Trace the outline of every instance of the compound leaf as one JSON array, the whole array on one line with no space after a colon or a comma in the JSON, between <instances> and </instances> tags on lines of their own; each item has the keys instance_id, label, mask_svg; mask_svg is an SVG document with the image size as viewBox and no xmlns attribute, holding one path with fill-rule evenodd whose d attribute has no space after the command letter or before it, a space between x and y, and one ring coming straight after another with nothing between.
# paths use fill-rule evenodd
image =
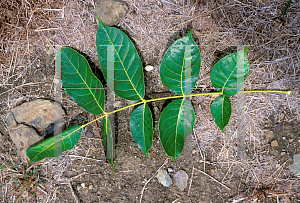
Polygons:
<instances>
[{"instance_id":1,"label":"compound leaf","mask_svg":"<svg viewBox=\"0 0 300 203\"><path fill-rule=\"evenodd\" d=\"M142 65L140 58L133 44L126 34L120 30L114 27L107 27L98 17L99 23L98 31L96 35L96 41L97 51L99 59L104 76L110 88L115 91L115 94L120 97L125 99L134 101L137 100L141 100L145 94L144 79ZM112 78L108 77L108 63L112 61L113 59L114 71L114 78ZM109 55L107 50L112 48L113 56ZM108 78L115 82L113 83L108 82ZM112 47L108 45L114 45Z\"/></svg>"},{"instance_id":2,"label":"compound leaf","mask_svg":"<svg viewBox=\"0 0 300 203\"><path fill-rule=\"evenodd\" d=\"M111 123L110 122L107 118L104 118L102 121L103 125L101 131L102 143L104 148L106 152L107 161L108 161L113 169L114 166L113 160L114 152L113 154L114 146L112 135ZM110 147L110 149L109 150L106 148Z\"/></svg>"},{"instance_id":3,"label":"compound leaf","mask_svg":"<svg viewBox=\"0 0 300 203\"><path fill-rule=\"evenodd\" d=\"M105 92L101 83L97 77L93 74L87 61L83 56L76 51L72 49L67 47L63 47L58 54L61 54L61 74L62 84L71 98L84 109L89 112L96 115L102 114L104 111L105 96Z\"/></svg>"},{"instance_id":4,"label":"compound leaf","mask_svg":"<svg viewBox=\"0 0 300 203\"><path fill-rule=\"evenodd\" d=\"M228 96L232 96L239 92L243 86L245 80L249 73L250 68L250 64L247 58L247 48L245 48L245 49L226 56L217 62L213 68L211 74L211 81L214 87L218 89L222 89L224 95Z\"/></svg>"},{"instance_id":5,"label":"compound leaf","mask_svg":"<svg viewBox=\"0 0 300 203\"><path fill-rule=\"evenodd\" d=\"M45 158L46 157L56 157L60 156L62 152L73 148L78 142L80 138L82 133L82 129L81 126L76 125L74 126L73 126L61 133L45 140L42 142L26 150L26 153L28 157L29 157L31 162L36 162L41 160Z\"/></svg>"},{"instance_id":6,"label":"compound leaf","mask_svg":"<svg viewBox=\"0 0 300 203\"><path fill-rule=\"evenodd\" d=\"M224 95L219 97L214 100L211 106L211 112L216 124L217 124L220 129L224 132L224 128L226 127L229 122L231 116L232 110L230 100L228 96L227 96Z\"/></svg>"},{"instance_id":7,"label":"compound leaf","mask_svg":"<svg viewBox=\"0 0 300 203\"><path fill-rule=\"evenodd\" d=\"M191 89L194 87L197 81L200 70L200 66L201 60L200 52L197 45L192 38L192 29L186 36L176 41L169 47L164 56L160 68L160 76L163 84L169 88L170 90L176 94L185 94L185 90L186 82L190 84ZM189 76L184 73L189 73Z\"/></svg>"},{"instance_id":8,"label":"compound leaf","mask_svg":"<svg viewBox=\"0 0 300 203\"><path fill-rule=\"evenodd\" d=\"M192 131L194 126L195 120L195 114L192 106L189 101L183 99L179 99L172 102L165 107L160 117L159 123L159 127L160 139L163 147L168 156L172 156L175 161L180 154L183 148L185 139Z\"/></svg>"},{"instance_id":9,"label":"compound leaf","mask_svg":"<svg viewBox=\"0 0 300 203\"><path fill-rule=\"evenodd\" d=\"M145 104L144 104L135 109L134 112L131 114L130 119L130 129L133 137L136 143L141 150L149 157L148 154L148 150L152 147L153 131L153 123L152 114L150 108Z\"/></svg>"}]
</instances>

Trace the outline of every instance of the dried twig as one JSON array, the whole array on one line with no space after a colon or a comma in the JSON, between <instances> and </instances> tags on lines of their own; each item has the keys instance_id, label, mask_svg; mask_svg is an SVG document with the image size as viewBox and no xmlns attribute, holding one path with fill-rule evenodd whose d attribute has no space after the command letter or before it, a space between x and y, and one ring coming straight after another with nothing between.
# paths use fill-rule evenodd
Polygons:
<instances>
[{"instance_id":1,"label":"dried twig","mask_svg":"<svg viewBox=\"0 0 300 203\"><path fill-rule=\"evenodd\" d=\"M189 196L190 191L192 183L194 171L194 166L193 166L191 178L190 182L187 196Z\"/></svg>"},{"instance_id":2,"label":"dried twig","mask_svg":"<svg viewBox=\"0 0 300 203\"><path fill-rule=\"evenodd\" d=\"M143 194L144 191L146 186L157 173L158 171L159 170L165 165L168 163L168 158L164 161L163 166L162 164L159 168L153 175L145 184L141 192L140 203L142 202L142 198Z\"/></svg>"},{"instance_id":3,"label":"dried twig","mask_svg":"<svg viewBox=\"0 0 300 203\"><path fill-rule=\"evenodd\" d=\"M206 173L196 168L195 167L196 170L205 175L212 179L212 180L216 182L222 186L229 190L232 190L230 188L225 185L214 178Z\"/></svg>"}]
</instances>

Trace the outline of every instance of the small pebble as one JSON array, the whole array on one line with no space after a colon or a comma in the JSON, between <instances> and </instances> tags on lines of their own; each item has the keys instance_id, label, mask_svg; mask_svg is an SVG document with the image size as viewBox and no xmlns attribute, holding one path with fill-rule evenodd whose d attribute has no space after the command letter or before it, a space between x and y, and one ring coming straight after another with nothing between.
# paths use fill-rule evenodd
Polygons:
<instances>
[{"instance_id":1,"label":"small pebble","mask_svg":"<svg viewBox=\"0 0 300 203\"><path fill-rule=\"evenodd\" d=\"M153 70L154 67L150 65L147 65L145 68L146 71L149 71Z\"/></svg>"},{"instance_id":2,"label":"small pebble","mask_svg":"<svg viewBox=\"0 0 300 203\"><path fill-rule=\"evenodd\" d=\"M85 134L87 136L85 137L92 138L94 136L91 132L87 130Z\"/></svg>"},{"instance_id":3,"label":"small pebble","mask_svg":"<svg viewBox=\"0 0 300 203\"><path fill-rule=\"evenodd\" d=\"M174 171L173 170L172 168L171 168L169 168L167 169L169 173Z\"/></svg>"},{"instance_id":4,"label":"small pebble","mask_svg":"<svg viewBox=\"0 0 300 203\"><path fill-rule=\"evenodd\" d=\"M163 186L168 187L172 184L172 180L166 170L162 169L159 169L157 174L156 176L158 180Z\"/></svg>"},{"instance_id":5,"label":"small pebble","mask_svg":"<svg viewBox=\"0 0 300 203\"><path fill-rule=\"evenodd\" d=\"M85 188L85 183L81 183L81 187L84 188Z\"/></svg>"},{"instance_id":6,"label":"small pebble","mask_svg":"<svg viewBox=\"0 0 300 203\"><path fill-rule=\"evenodd\" d=\"M272 148L273 147L277 147L278 145L278 144L277 140L273 140L271 143Z\"/></svg>"},{"instance_id":7,"label":"small pebble","mask_svg":"<svg viewBox=\"0 0 300 203\"><path fill-rule=\"evenodd\" d=\"M184 170L182 170L178 171L175 175L173 179L174 181L174 182L181 191L183 191L187 186L188 175L187 174Z\"/></svg>"},{"instance_id":8,"label":"small pebble","mask_svg":"<svg viewBox=\"0 0 300 203\"><path fill-rule=\"evenodd\" d=\"M287 153L285 152L281 152L281 155L285 155Z\"/></svg>"},{"instance_id":9,"label":"small pebble","mask_svg":"<svg viewBox=\"0 0 300 203\"><path fill-rule=\"evenodd\" d=\"M93 189L93 185L92 184L89 186L89 190L92 190Z\"/></svg>"}]
</instances>

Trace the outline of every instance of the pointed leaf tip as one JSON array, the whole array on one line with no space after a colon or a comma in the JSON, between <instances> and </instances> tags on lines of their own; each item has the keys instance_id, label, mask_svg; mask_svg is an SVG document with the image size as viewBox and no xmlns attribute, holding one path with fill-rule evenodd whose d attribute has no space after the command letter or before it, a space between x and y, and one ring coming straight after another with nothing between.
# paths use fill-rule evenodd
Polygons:
<instances>
[{"instance_id":1,"label":"pointed leaf tip","mask_svg":"<svg viewBox=\"0 0 300 203\"><path fill-rule=\"evenodd\" d=\"M28 157L29 157L31 162L36 162L41 160L47 157L57 157L61 155L61 153L65 151L73 148L78 142L80 138L82 133L82 129L81 126L76 125L74 126L73 126L61 133L45 140L42 142L26 150L26 153Z\"/></svg>"},{"instance_id":2,"label":"pointed leaf tip","mask_svg":"<svg viewBox=\"0 0 300 203\"><path fill-rule=\"evenodd\" d=\"M144 80L142 64L141 60L133 44L126 34L119 29L114 27L108 27L102 21L99 25L96 36L96 43L98 56L101 67L104 77L107 82L110 89L114 90L115 94L120 97L127 100L136 101L140 100L144 98L145 92ZM114 81L108 81L108 78L114 78Z\"/></svg>"},{"instance_id":3,"label":"pointed leaf tip","mask_svg":"<svg viewBox=\"0 0 300 203\"><path fill-rule=\"evenodd\" d=\"M161 114L159 121L159 129L160 139L165 152L168 154L166 155L173 157L174 162L180 154L183 148L185 139L187 135L191 133L194 127L195 119L195 114L192 106L188 100L182 99L177 99L166 106Z\"/></svg>"},{"instance_id":4,"label":"pointed leaf tip","mask_svg":"<svg viewBox=\"0 0 300 203\"><path fill-rule=\"evenodd\" d=\"M211 106L211 112L217 126L224 132L224 128L228 125L231 115L232 111L230 100L228 96L224 96L224 95L219 97L214 100Z\"/></svg>"},{"instance_id":5,"label":"pointed leaf tip","mask_svg":"<svg viewBox=\"0 0 300 203\"><path fill-rule=\"evenodd\" d=\"M135 109L134 112L131 114L130 119L130 129L132 136L134 139L139 148L144 152L147 157L149 157L148 152L148 150L152 147L153 133L153 123L152 114L150 108L145 104L144 104Z\"/></svg>"}]
</instances>

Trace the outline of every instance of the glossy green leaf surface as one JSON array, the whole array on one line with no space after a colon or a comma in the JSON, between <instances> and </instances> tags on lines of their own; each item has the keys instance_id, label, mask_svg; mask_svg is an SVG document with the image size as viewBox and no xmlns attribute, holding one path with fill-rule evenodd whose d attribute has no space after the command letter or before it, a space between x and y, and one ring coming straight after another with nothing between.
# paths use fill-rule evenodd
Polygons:
<instances>
[{"instance_id":1,"label":"glossy green leaf surface","mask_svg":"<svg viewBox=\"0 0 300 203\"><path fill-rule=\"evenodd\" d=\"M130 129L133 137L136 143L141 150L149 157L148 154L148 150L152 147L153 131L153 123L152 114L150 108L145 104L144 104L135 109L134 112L131 114L130 119Z\"/></svg>"},{"instance_id":2,"label":"glossy green leaf surface","mask_svg":"<svg viewBox=\"0 0 300 203\"><path fill-rule=\"evenodd\" d=\"M179 99L170 103L166 106L161 114L159 122L159 127L160 139L163 147L168 156L172 156L175 161L180 154L183 148L185 139L192 131L194 126L195 120L195 114L192 106L189 101L183 99Z\"/></svg>"},{"instance_id":3,"label":"glossy green leaf surface","mask_svg":"<svg viewBox=\"0 0 300 203\"><path fill-rule=\"evenodd\" d=\"M105 92L101 83L97 77L93 74L87 61L83 56L76 51L72 49L67 47L63 47L59 52L61 55L61 76L63 88L65 88L70 97L80 106L87 111L93 114L98 115L104 113Z\"/></svg>"},{"instance_id":4,"label":"glossy green leaf surface","mask_svg":"<svg viewBox=\"0 0 300 203\"><path fill-rule=\"evenodd\" d=\"M26 150L26 153L28 157L29 157L31 162L36 162L41 160L45 158L46 157L56 157L60 156L62 152L73 148L78 142L80 138L82 133L82 129L81 126L76 125L71 127L63 132L50 138Z\"/></svg>"},{"instance_id":5,"label":"glossy green leaf surface","mask_svg":"<svg viewBox=\"0 0 300 203\"><path fill-rule=\"evenodd\" d=\"M223 89L223 94L227 96L232 96L242 89L245 80L249 73L250 68L250 64L247 58L247 48L245 48L245 49L226 56L217 62L213 68L211 74L211 81L214 87L217 88Z\"/></svg>"},{"instance_id":6,"label":"glossy green leaf surface","mask_svg":"<svg viewBox=\"0 0 300 203\"><path fill-rule=\"evenodd\" d=\"M113 154L114 147L113 149L114 145L111 143L113 142L112 135L112 131L110 121L107 119L105 118L102 120L103 124L101 131L102 143L104 148L106 152L106 153L107 160L110 163L111 167L114 167L113 159L114 153ZM107 148L109 147L111 147L109 151ZM109 154L107 154L107 153L111 153Z\"/></svg>"},{"instance_id":7,"label":"glossy green leaf surface","mask_svg":"<svg viewBox=\"0 0 300 203\"><path fill-rule=\"evenodd\" d=\"M126 34L120 30L114 27L109 27L102 23L102 22L99 18L99 25L96 36L96 41L97 51L102 71L107 82L108 80L108 58L111 58L113 56L108 56L107 45L114 45L114 81L115 87L111 87L108 81L109 87L114 90L116 95L122 98L135 101L143 98L145 94L144 79L142 65L140 58L133 44Z\"/></svg>"},{"instance_id":8,"label":"glossy green leaf surface","mask_svg":"<svg viewBox=\"0 0 300 203\"><path fill-rule=\"evenodd\" d=\"M228 96L224 96L224 95L219 97L214 100L211 106L211 112L214 119L219 128L224 132L224 129L225 127L229 122L231 116L232 110L230 100Z\"/></svg>"},{"instance_id":9,"label":"glossy green leaf surface","mask_svg":"<svg viewBox=\"0 0 300 203\"><path fill-rule=\"evenodd\" d=\"M185 74L187 70L185 69L192 69L188 71L192 75L188 77L191 79L191 88L193 88L197 81L200 70L201 59L200 52L197 45L192 38L192 29L186 36L176 41L169 47L164 56L160 68L160 76L163 84L169 88L173 92L177 94L185 94L185 80L186 78ZM186 61L187 52L189 52L188 55L192 58L188 59L190 60L189 66Z\"/></svg>"}]
</instances>

